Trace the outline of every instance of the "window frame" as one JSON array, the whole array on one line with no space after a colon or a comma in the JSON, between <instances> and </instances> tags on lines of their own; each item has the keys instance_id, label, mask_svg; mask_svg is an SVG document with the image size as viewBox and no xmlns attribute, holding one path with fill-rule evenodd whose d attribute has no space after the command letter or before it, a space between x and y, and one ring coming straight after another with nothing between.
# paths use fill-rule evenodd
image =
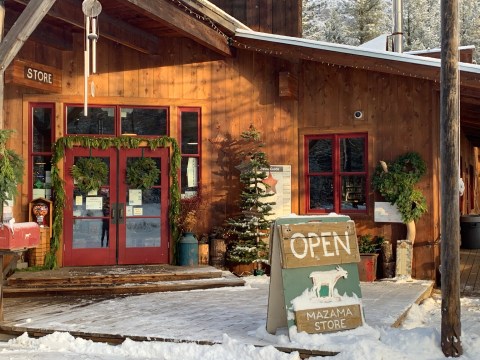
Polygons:
<instances>
[{"instance_id":1,"label":"window frame","mask_svg":"<svg viewBox=\"0 0 480 360\"><path fill-rule=\"evenodd\" d=\"M354 132L352 133L311 134L304 134L304 175L305 197L305 210L306 214L326 214L332 212L339 214L367 214L369 209L368 202L368 149L368 132ZM350 138L364 138L364 170L347 172L340 170L340 140ZM342 202L342 178L346 176L364 176L365 180L365 209L346 209L342 210L341 206ZM311 208L310 199L310 179L315 176L332 176L333 180L333 208L319 208L317 209ZM309 148L310 140L327 139L331 140L332 146L332 169L328 172L310 172L309 153Z\"/></svg>"},{"instance_id":2,"label":"window frame","mask_svg":"<svg viewBox=\"0 0 480 360\"><path fill-rule=\"evenodd\" d=\"M28 169L28 197L29 201L33 200L33 192L34 184L33 180L34 164L34 158L38 156L49 157L52 159L53 153L51 149L51 145L56 141L55 134L55 124L56 108L55 103L37 102L29 102L28 105ZM34 151L34 138L33 119L34 109L38 108L45 109L51 109L50 132L50 151ZM52 192L49 200L52 200L54 195Z\"/></svg>"},{"instance_id":3,"label":"window frame","mask_svg":"<svg viewBox=\"0 0 480 360\"><path fill-rule=\"evenodd\" d=\"M67 109L70 107L76 107L83 108L84 104L72 103L64 103L64 122L65 136L78 136L105 137L134 136L138 136L126 133L121 134L121 109L162 109L166 111L166 134L162 135L137 135L140 137L145 138L154 138L160 136L170 136L170 107L168 106L137 105L123 104L89 104L87 108L113 108L114 112L114 129L113 134L96 134L74 133L68 133L68 120L67 116L68 114Z\"/></svg>"},{"instance_id":4,"label":"window frame","mask_svg":"<svg viewBox=\"0 0 480 360\"><path fill-rule=\"evenodd\" d=\"M201 126L202 122L202 116L201 107L187 107L183 106L178 108L178 137L179 146L181 153L181 159L179 173L179 185L181 198L188 199L183 192L182 179L182 166L184 158L197 158L197 191L196 195L192 195L191 197L199 196L200 194L201 175L202 171L201 161L202 153L202 130ZM197 113L197 136L198 138L197 153L184 153L182 141L183 141L182 126L182 114L188 112L192 112Z\"/></svg>"}]
</instances>

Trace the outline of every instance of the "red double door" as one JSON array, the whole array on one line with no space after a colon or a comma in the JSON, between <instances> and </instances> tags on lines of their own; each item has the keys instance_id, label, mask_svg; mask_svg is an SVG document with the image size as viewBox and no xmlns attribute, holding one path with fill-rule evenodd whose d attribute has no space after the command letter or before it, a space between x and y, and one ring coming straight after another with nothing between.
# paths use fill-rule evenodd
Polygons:
<instances>
[{"instance_id":1,"label":"red double door","mask_svg":"<svg viewBox=\"0 0 480 360\"><path fill-rule=\"evenodd\" d=\"M132 149L120 149L112 148L104 150L75 147L67 151L65 175L66 205L64 212L64 266L79 266L129 264L149 264L168 263L169 258L168 199L169 178L168 173L168 148L152 150L146 148ZM71 168L81 157L97 157L107 164L109 171L108 181L100 189L85 193L78 189L71 175ZM130 188L126 182L126 170L128 165L140 157L148 157L154 159L160 171L159 181L153 187L146 190Z\"/></svg>"}]
</instances>

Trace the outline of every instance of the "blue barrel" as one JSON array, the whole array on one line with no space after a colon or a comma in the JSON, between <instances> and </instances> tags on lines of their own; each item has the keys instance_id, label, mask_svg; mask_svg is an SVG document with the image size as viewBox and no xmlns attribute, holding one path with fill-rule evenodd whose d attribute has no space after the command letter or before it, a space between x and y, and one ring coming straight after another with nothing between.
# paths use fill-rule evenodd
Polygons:
<instances>
[{"instance_id":1,"label":"blue barrel","mask_svg":"<svg viewBox=\"0 0 480 360\"><path fill-rule=\"evenodd\" d=\"M465 249L480 249L480 215L462 215L461 218L461 247Z\"/></svg>"},{"instance_id":2,"label":"blue barrel","mask_svg":"<svg viewBox=\"0 0 480 360\"><path fill-rule=\"evenodd\" d=\"M178 255L177 259L178 261L178 265L183 266L198 266L198 241L192 233L184 233L180 239L178 243Z\"/></svg>"}]
</instances>

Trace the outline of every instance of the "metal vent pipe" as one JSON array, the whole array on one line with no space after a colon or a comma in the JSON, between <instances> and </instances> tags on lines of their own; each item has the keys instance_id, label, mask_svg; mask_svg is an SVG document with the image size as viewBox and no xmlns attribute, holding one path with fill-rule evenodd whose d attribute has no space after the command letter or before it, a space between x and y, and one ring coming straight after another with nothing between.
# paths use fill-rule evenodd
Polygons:
<instances>
[{"instance_id":1,"label":"metal vent pipe","mask_svg":"<svg viewBox=\"0 0 480 360\"><path fill-rule=\"evenodd\" d=\"M392 32L393 40L393 51L395 52L402 53L403 51L403 6L402 0L393 0L393 34Z\"/></svg>"}]
</instances>

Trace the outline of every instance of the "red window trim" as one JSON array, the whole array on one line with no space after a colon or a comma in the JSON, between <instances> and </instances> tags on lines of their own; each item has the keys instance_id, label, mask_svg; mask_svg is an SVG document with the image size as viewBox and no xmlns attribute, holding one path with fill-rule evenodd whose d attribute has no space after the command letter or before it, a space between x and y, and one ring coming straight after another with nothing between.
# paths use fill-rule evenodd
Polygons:
<instances>
[{"instance_id":1,"label":"red window trim","mask_svg":"<svg viewBox=\"0 0 480 360\"><path fill-rule=\"evenodd\" d=\"M368 211L368 201L365 210L355 210L341 211L341 182L342 176L351 175L364 175L366 180L365 196L367 197L368 191L367 185L368 183L368 133L364 132L357 132L353 133L304 135L304 161L305 211L308 214L323 214L333 212L340 214L366 214ZM315 139L332 139L332 172L315 173L315 175L327 175L331 174L333 178L333 209L310 209L310 177L313 176L309 171L309 141ZM349 138L354 137L364 137L365 170L362 172L340 172L340 139Z\"/></svg>"},{"instance_id":2,"label":"red window trim","mask_svg":"<svg viewBox=\"0 0 480 360\"><path fill-rule=\"evenodd\" d=\"M202 168L201 164L202 144L202 133L201 129L202 119L201 107L191 107L183 106L178 108L178 122L177 120L178 127L178 131L179 147L182 152L182 117L182 113L187 112L197 112L198 116L198 152L197 154L187 154L181 153L181 160L185 157L194 157L198 159L198 186L197 195L201 194L200 193L200 189ZM181 178L181 174L179 174L179 188L182 189ZM183 171L180 167L179 172Z\"/></svg>"},{"instance_id":3,"label":"red window trim","mask_svg":"<svg viewBox=\"0 0 480 360\"><path fill-rule=\"evenodd\" d=\"M28 199L32 200L33 195L32 190L34 185L33 182L33 158L36 156L48 156L52 157L53 155L52 151L46 152L33 152L33 109L38 108L51 109L52 114L51 125L51 141L52 145L56 140L55 135L55 109L55 103L35 102L29 102L28 107L28 172Z\"/></svg>"}]
</instances>

